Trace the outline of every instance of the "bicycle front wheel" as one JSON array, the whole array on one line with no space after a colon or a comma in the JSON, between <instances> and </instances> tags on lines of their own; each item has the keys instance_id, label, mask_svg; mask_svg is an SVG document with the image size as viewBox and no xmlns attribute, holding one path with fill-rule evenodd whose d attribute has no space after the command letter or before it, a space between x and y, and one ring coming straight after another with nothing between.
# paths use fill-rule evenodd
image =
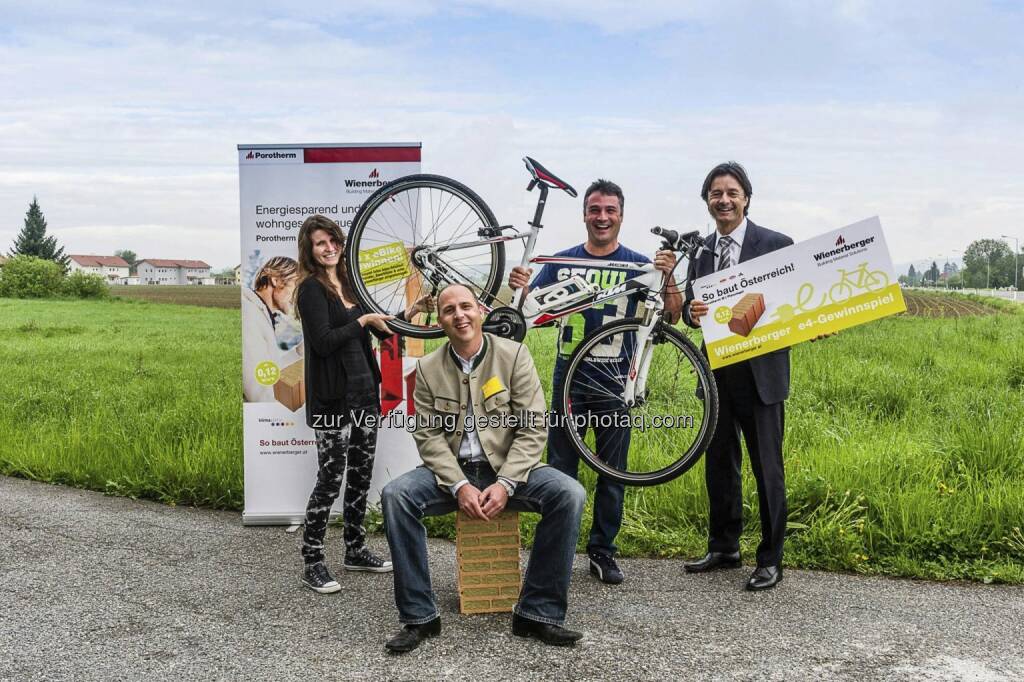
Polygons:
<instances>
[{"instance_id":1,"label":"bicycle front wheel","mask_svg":"<svg viewBox=\"0 0 1024 682\"><path fill-rule=\"evenodd\" d=\"M559 419L571 445L595 472L621 483L642 486L664 483L684 473L696 463L712 440L718 413L717 388L707 361L693 343L678 330L659 322L655 327L647 351L649 359L645 385L639 386L632 406L625 402L626 385L633 358L644 350L639 347L637 334L642 322L635 317L605 324L583 339L568 360L563 383L554 396L555 418Z\"/></svg>"},{"instance_id":2,"label":"bicycle front wheel","mask_svg":"<svg viewBox=\"0 0 1024 682\"><path fill-rule=\"evenodd\" d=\"M493 307L504 272L504 245L500 243L482 243L477 233L480 228L498 226L493 212L475 192L457 181L439 175L417 174L400 178L382 187L367 199L356 214L348 238L345 257L354 292L363 308L370 312L396 314L423 295L433 293L452 283L464 284L474 291L484 304ZM393 321L389 323L396 332L418 338L435 338L443 335L434 314L421 313L409 321Z\"/></svg>"}]
</instances>

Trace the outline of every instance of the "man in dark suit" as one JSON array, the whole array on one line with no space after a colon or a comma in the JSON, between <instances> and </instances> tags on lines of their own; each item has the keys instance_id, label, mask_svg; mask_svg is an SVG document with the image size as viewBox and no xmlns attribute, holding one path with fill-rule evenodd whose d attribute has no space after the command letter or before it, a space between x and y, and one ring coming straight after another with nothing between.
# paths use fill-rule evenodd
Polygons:
<instances>
[{"instance_id":1,"label":"man in dark suit","mask_svg":"<svg viewBox=\"0 0 1024 682\"><path fill-rule=\"evenodd\" d=\"M740 433L745 440L757 486L762 538L757 550L757 565L746 584L747 590L761 590L773 587L782 579L783 544L787 518L782 449L784 429L784 401L788 397L790 380L789 348L714 370L720 401L716 430L706 454L706 485L710 503L708 552L702 559L685 564L686 572L700 572L741 566L739 543L742 527L741 454ZM791 237L755 224L747 218L753 188L741 164L730 162L721 164L712 169L703 183L701 195L716 223L716 231L705 239L706 249L689 264L683 319L691 327L698 328L709 307L693 297L692 280L793 244Z\"/></svg>"}]
</instances>

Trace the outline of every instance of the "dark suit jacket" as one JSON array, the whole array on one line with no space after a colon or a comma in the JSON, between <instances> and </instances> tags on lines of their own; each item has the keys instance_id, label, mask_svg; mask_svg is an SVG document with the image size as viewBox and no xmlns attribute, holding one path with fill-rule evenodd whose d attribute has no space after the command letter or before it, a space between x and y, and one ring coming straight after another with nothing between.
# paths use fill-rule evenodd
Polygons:
<instances>
[{"instance_id":1,"label":"dark suit jacket","mask_svg":"<svg viewBox=\"0 0 1024 682\"><path fill-rule=\"evenodd\" d=\"M351 409L379 409L379 391L381 376L376 357L370 345L370 332L382 339L391 335L359 324L358 318L365 313L360 307L346 308L336 296L329 295L323 285L313 277L308 277L299 286L297 304L301 318L305 348L304 359L307 425L313 428L323 428L327 425L344 423Z\"/></svg>"},{"instance_id":2,"label":"dark suit jacket","mask_svg":"<svg viewBox=\"0 0 1024 682\"><path fill-rule=\"evenodd\" d=\"M767 405L783 401L788 397L790 381L789 349L787 348L744 361L752 371L758 395L763 403ZM739 260L740 263L793 244L793 240L784 234L759 226L748 219ZM689 307L694 298L692 283L695 278L705 276L715 271L717 235L717 230L705 239L706 248L697 259L689 262L683 314L684 323L697 329L689 317ZM706 349L702 344L702 349L706 356Z\"/></svg>"}]
</instances>

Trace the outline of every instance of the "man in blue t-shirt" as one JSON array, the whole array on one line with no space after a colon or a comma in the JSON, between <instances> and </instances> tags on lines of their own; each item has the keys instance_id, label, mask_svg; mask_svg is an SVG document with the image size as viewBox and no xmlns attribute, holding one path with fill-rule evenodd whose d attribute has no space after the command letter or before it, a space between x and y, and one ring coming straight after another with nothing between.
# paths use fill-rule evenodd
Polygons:
<instances>
[{"instance_id":1,"label":"man in blue t-shirt","mask_svg":"<svg viewBox=\"0 0 1024 682\"><path fill-rule=\"evenodd\" d=\"M558 253L556 256L648 264L649 258L620 244L618 238L623 216L624 199L621 187L609 181L600 179L590 185L585 194L583 219L587 230L587 242ZM599 475L595 493L593 524L588 542L591 573L607 584L620 584L625 577L613 559L616 549L614 541L621 525L623 510L624 486ZM584 336L600 326L616 319L635 315L639 300L634 296L621 298L570 316L563 323L558 341L558 350L553 379L553 396L562 390L568 356ZM589 282L597 283L602 289L618 285L641 273L621 268L585 267L547 263L533 281L529 280L532 269L516 266L510 272L509 285L513 288L546 286L578 274ZM559 422L562 416L556 413L548 435L548 464L574 478L578 475L579 458ZM597 455L616 466L624 468L629 446L629 428L595 426ZM672 281L665 292L666 311L672 324L678 321L682 305L682 296ZM654 263L657 268L669 274L675 265L675 254L671 251L658 251ZM573 396L574 413L582 414L587 411L585 396Z\"/></svg>"}]
</instances>

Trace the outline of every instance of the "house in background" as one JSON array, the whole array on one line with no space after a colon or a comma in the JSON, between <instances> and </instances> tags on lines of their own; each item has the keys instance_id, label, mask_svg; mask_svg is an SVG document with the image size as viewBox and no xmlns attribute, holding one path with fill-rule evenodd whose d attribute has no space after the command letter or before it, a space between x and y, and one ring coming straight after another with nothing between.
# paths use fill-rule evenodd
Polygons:
<instances>
[{"instance_id":1,"label":"house in background","mask_svg":"<svg viewBox=\"0 0 1024 682\"><path fill-rule=\"evenodd\" d=\"M240 282L240 265L232 269L226 269L214 278L217 285L229 285L238 286Z\"/></svg>"},{"instance_id":2,"label":"house in background","mask_svg":"<svg viewBox=\"0 0 1024 682\"><path fill-rule=\"evenodd\" d=\"M97 274L101 276L109 283L118 282L129 277L130 266L126 261L117 256L75 255L69 255L69 273L80 271L89 274Z\"/></svg>"},{"instance_id":3,"label":"house in background","mask_svg":"<svg viewBox=\"0 0 1024 682\"><path fill-rule=\"evenodd\" d=\"M137 273L141 284L188 285L214 285L214 280L210 272L211 266L205 262L196 260L158 259L148 258L137 262Z\"/></svg>"}]
</instances>

